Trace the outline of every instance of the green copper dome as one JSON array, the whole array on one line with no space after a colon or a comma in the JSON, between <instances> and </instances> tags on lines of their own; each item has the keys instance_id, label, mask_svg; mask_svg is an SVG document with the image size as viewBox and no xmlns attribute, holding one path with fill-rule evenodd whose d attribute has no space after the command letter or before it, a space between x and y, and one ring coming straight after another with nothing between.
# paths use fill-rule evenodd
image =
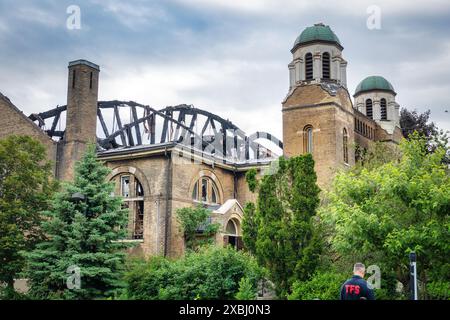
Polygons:
<instances>
[{"instance_id":1,"label":"green copper dome","mask_svg":"<svg viewBox=\"0 0 450 320\"><path fill-rule=\"evenodd\" d=\"M367 77L359 83L355 91L354 97L355 96L361 93L374 90L378 90L389 91L393 93L394 95L396 94L394 89L390 82L385 79L384 77L378 76L371 76Z\"/></svg>"},{"instance_id":2,"label":"green copper dome","mask_svg":"<svg viewBox=\"0 0 450 320\"><path fill-rule=\"evenodd\" d=\"M340 41L336 35L331 29L330 27L320 23L313 26L308 27L299 35L295 41L293 49L300 45L316 41L321 41L334 43L338 45L338 46L342 48Z\"/></svg>"}]
</instances>

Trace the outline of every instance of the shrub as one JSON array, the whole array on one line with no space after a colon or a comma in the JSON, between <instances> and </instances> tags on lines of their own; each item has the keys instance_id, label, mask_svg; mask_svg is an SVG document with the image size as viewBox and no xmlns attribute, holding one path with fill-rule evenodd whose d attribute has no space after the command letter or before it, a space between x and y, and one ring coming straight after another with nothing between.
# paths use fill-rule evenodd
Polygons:
<instances>
[{"instance_id":1,"label":"shrub","mask_svg":"<svg viewBox=\"0 0 450 320\"><path fill-rule=\"evenodd\" d=\"M438 281L440 282L432 282L428 283L426 289L428 296L429 299L433 299L448 300L450 299L450 282L442 281Z\"/></svg>"},{"instance_id":2,"label":"shrub","mask_svg":"<svg viewBox=\"0 0 450 320\"><path fill-rule=\"evenodd\" d=\"M186 249L191 250L197 250L201 246L211 244L213 244L214 240L213 236L215 235L220 227L220 224L216 223L208 223L208 219L211 215L211 211L205 208L200 205L195 208L187 207L178 209L176 212L178 220L180 224L180 231L183 232L185 241ZM204 229L200 237L197 230L203 227Z\"/></svg>"},{"instance_id":3,"label":"shrub","mask_svg":"<svg viewBox=\"0 0 450 320\"><path fill-rule=\"evenodd\" d=\"M289 300L312 300L316 299L325 300L339 300L340 290L341 286L348 277L342 273L330 272L324 272L322 273L318 272L308 281L303 282L297 281L293 284L292 289L292 293L288 297Z\"/></svg>"},{"instance_id":4,"label":"shrub","mask_svg":"<svg viewBox=\"0 0 450 320\"><path fill-rule=\"evenodd\" d=\"M147 261L136 262L132 264L125 278L127 283L127 296L131 299L153 300L162 299L172 300L217 299L233 299L239 290L239 281L246 277L254 289L264 274L263 269L258 266L254 258L247 253L229 248L222 248L207 246L196 252L190 252L184 257L177 260L171 260L160 257L151 258Z\"/></svg>"},{"instance_id":5,"label":"shrub","mask_svg":"<svg viewBox=\"0 0 450 320\"><path fill-rule=\"evenodd\" d=\"M254 286L249 278L244 277L240 280L239 285L239 290L235 297L238 300L254 300L256 297L256 290Z\"/></svg>"}]
</instances>

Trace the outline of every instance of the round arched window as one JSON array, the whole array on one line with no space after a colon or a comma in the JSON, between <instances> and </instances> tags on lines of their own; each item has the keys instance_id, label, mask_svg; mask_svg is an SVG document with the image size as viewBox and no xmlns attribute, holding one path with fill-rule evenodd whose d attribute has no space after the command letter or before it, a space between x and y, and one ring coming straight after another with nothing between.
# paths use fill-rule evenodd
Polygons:
<instances>
[{"instance_id":1,"label":"round arched window","mask_svg":"<svg viewBox=\"0 0 450 320\"><path fill-rule=\"evenodd\" d=\"M124 173L117 176L114 179L116 183L116 189L123 198L123 208L129 209L129 224L128 228L129 232L128 236L132 239L143 239L144 231L144 189L137 177L130 173Z\"/></svg>"},{"instance_id":2,"label":"round arched window","mask_svg":"<svg viewBox=\"0 0 450 320\"><path fill-rule=\"evenodd\" d=\"M192 200L199 202L212 204L216 204L220 203L219 194L218 189L215 183L211 178L207 177L203 177L196 181L194 185L192 193Z\"/></svg>"},{"instance_id":3,"label":"round arched window","mask_svg":"<svg viewBox=\"0 0 450 320\"><path fill-rule=\"evenodd\" d=\"M313 153L313 127L310 125L308 125L304 127L303 132L303 139L304 153Z\"/></svg>"}]
</instances>

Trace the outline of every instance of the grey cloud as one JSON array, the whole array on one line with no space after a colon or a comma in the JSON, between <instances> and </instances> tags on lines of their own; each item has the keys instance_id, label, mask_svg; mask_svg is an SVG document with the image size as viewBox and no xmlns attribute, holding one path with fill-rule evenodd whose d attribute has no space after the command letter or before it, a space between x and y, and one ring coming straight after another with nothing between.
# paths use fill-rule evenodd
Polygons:
<instances>
[{"instance_id":1,"label":"grey cloud","mask_svg":"<svg viewBox=\"0 0 450 320\"><path fill-rule=\"evenodd\" d=\"M298 1L207 1L203 0L143 1L120 2L115 0L102 1L79 1L82 11L83 29L72 33L64 28L65 10L70 1L42 1L39 7L32 1L19 2L6 1L14 14L0 14L0 37L4 44L1 53L0 90L27 113L41 111L58 104L65 104L67 67L68 60L86 58L101 65L100 98L105 99L132 99L156 106L184 103L191 103L230 119L245 131L265 130L281 136L281 102L288 90L288 64L292 58L289 51L296 37L307 26L319 21L329 24L340 38L345 48L343 53L348 62L348 75L350 94L365 75L380 74L392 82L398 93L398 100L402 106L423 110L432 109L432 119L446 129L450 129L449 113L443 111L448 106L450 78L448 74L450 37L447 33L449 25L449 2L437 1L428 4L405 1L331 1L310 2ZM382 7L382 29L371 31L366 28L367 6L374 3ZM28 8L38 8L42 15L55 15L57 23L45 24L35 20L19 19L19 12L27 12Z\"/></svg>"}]
</instances>

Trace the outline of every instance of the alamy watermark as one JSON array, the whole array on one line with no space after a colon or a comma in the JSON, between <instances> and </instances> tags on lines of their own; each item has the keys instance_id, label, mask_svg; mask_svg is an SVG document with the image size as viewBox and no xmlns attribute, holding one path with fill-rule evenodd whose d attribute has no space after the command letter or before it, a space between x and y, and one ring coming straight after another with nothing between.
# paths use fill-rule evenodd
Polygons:
<instances>
[{"instance_id":1,"label":"alamy watermark","mask_svg":"<svg viewBox=\"0 0 450 320\"><path fill-rule=\"evenodd\" d=\"M79 290L81 287L81 268L75 265L72 265L67 268L66 273L70 275L66 278L66 285L69 290Z\"/></svg>"},{"instance_id":2,"label":"alamy watermark","mask_svg":"<svg viewBox=\"0 0 450 320\"><path fill-rule=\"evenodd\" d=\"M381 28L381 8L376 5L372 5L368 7L367 6L366 13L369 15L366 22L366 25L369 30L380 30Z\"/></svg>"},{"instance_id":3,"label":"alamy watermark","mask_svg":"<svg viewBox=\"0 0 450 320\"><path fill-rule=\"evenodd\" d=\"M81 29L81 10L79 6L77 5L71 5L67 7L66 12L69 16L67 17L66 24L67 29L72 30L77 30Z\"/></svg>"},{"instance_id":4,"label":"alamy watermark","mask_svg":"<svg viewBox=\"0 0 450 320\"><path fill-rule=\"evenodd\" d=\"M379 266L375 265L371 265L367 267L366 273L371 274L368 278L367 281L368 284L371 288L376 289L380 289L381 287L381 270Z\"/></svg>"}]
</instances>

